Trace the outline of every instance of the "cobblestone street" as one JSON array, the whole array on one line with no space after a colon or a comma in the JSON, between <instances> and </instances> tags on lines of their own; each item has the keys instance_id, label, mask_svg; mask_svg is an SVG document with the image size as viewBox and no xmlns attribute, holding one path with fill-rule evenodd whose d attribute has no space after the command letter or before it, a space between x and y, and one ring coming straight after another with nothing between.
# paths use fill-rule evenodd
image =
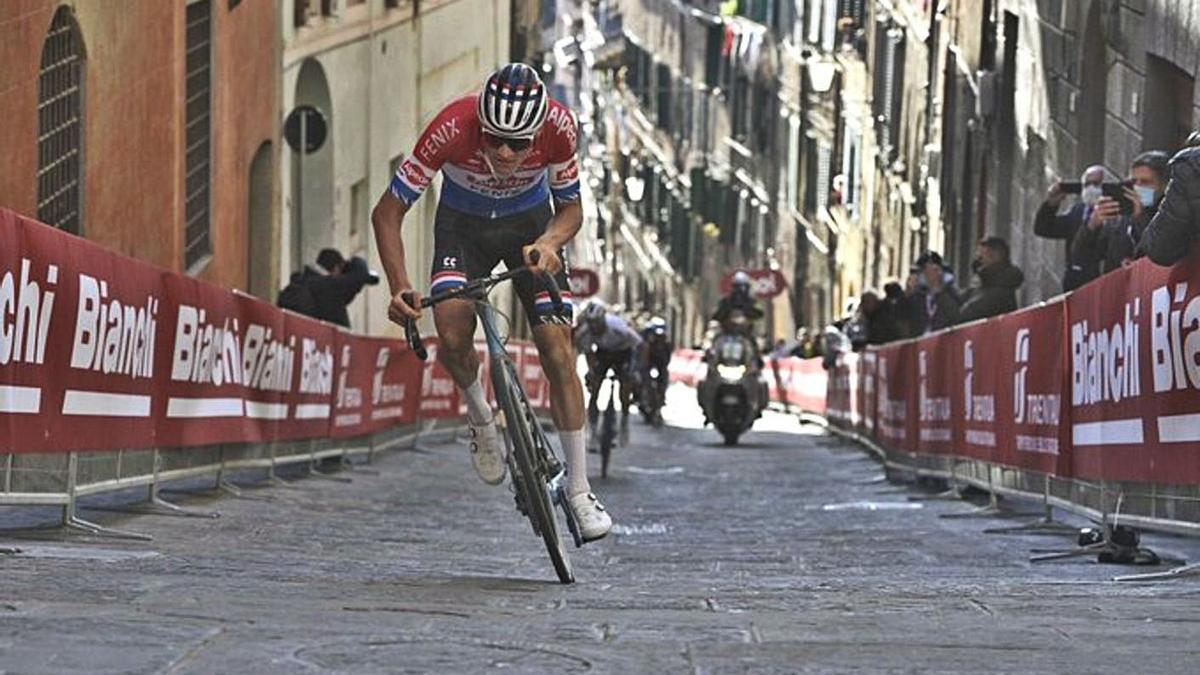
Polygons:
<instances>
[{"instance_id":1,"label":"cobblestone street","mask_svg":"<svg viewBox=\"0 0 1200 675\"><path fill-rule=\"evenodd\" d=\"M1200 629L1195 582L1119 586L1108 579L1129 569L1078 561L1034 566L1027 562L1027 548L1058 542L1044 537L994 537L979 533L991 521L938 519L971 507L962 503L908 501L909 489L884 482L879 466L860 450L790 417L769 413L736 449L721 447L716 432L688 427L695 410L690 390L673 388L667 428L656 432L635 421L632 447L617 452L613 477L593 482L619 523L608 539L572 552L579 583L558 585L542 549L503 491L476 482L461 442L424 443L419 450L385 454L374 463L379 475L352 471L352 484L304 478L284 487L247 490L250 499L173 494L181 503L221 511L217 520L87 513L102 523L153 534L154 542L70 539L4 542L22 551L0 557L0 671L17 673L460 672L1125 672L1195 672ZM1149 536L1146 542L1164 554L1195 554L1195 541Z\"/></svg>"}]
</instances>

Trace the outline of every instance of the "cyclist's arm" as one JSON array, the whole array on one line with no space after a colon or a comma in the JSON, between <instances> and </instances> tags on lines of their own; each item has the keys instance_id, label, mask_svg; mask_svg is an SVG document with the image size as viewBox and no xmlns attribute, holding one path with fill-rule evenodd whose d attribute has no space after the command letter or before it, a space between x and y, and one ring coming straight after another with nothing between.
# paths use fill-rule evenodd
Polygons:
<instances>
[{"instance_id":1,"label":"cyclist's arm","mask_svg":"<svg viewBox=\"0 0 1200 675\"><path fill-rule=\"evenodd\" d=\"M394 195L390 189L383 194L372 213L372 223L380 258L392 295L412 288L406 265L405 249L401 233L404 218L409 208L408 204Z\"/></svg>"}]
</instances>

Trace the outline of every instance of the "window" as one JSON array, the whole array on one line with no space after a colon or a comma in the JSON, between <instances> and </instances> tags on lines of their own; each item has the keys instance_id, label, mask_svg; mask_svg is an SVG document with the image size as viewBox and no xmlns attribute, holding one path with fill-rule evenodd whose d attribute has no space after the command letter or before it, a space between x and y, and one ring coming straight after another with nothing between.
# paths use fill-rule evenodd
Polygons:
<instances>
[{"instance_id":1,"label":"window","mask_svg":"<svg viewBox=\"0 0 1200 675\"><path fill-rule=\"evenodd\" d=\"M367 221L369 211L367 181L365 177L351 186L351 217L349 225L349 233L351 238L357 237L364 228L362 227Z\"/></svg>"},{"instance_id":2,"label":"window","mask_svg":"<svg viewBox=\"0 0 1200 675\"><path fill-rule=\"evenodd\" d=\"M211 135L211 0L199 0L188 5L186 12L186 103L185 190L185 267L191 270L211 255L212 249L210 237Z\"/></svg>"},{"instance_id":3,"label":"window","mask_svg":"<svg viewBox=\"0 0 1200 675\"><path fill-rule=\"evenodd\" d=\"M310 0L293 0L293 23L294 27L299 28L306 25L308 21L309 11L309 4Z\"/></svg>"},{"instance_id":4,"label":"window","mask_svg":"<svg viewBox=\"0 0 1200 675\"><path fill-rule=\"evenodd\" d=\"M1193 77L1173 63L1148 53L1146 57L1147 73L1145 84L1145 100L1141 107L1144 111L1143 123L1145 148L1173 152L1182 146L1193 127L1192 105L1195 83Z\"/></svg>"},{"instance_id":5,"label":"window","mask_svg":"<svg viewBox=\"0 0 1200 675\"><path fill-rule=\"evenodd\" d=\"M882 24L877 24L876 35L876 57L874 73L874 83L873 112L877 125L876 131L879 146L881 150L880 159L890 164L896 158L898 149L900 116L902 105L903 78L904 74L903 66L905 55L903 30Z\"/></svg>"},{"instance_id":6,"label":"window","mask_svg":"<svg viewBox=\"0 0 1200 675\"><path fill-rule=\"evenodd\" d=\"M75 234L82 234L83 181L82 170L82 144L83 78L84 52L80 32L70 7L61 5L56 12L44 43L39 76L38 197L38 220Z\"/></svg>"}]
</instances>

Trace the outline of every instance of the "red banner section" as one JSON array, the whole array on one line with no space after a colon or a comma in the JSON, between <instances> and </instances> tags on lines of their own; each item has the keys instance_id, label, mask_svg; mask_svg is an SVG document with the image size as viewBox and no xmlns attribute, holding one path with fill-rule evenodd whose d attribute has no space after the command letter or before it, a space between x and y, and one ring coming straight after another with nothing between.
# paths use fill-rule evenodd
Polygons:
<instances>
[{"instance_id":1,"label":"red banner section","mask_svg":"<svg viewBox=\"0 0 1200 675\"><path fill-rule=\"evenodd\" d=\"M282 311L265 302L107 251L93 244L0 208L0 453L129 449L364 435L417 420L458 416L461 398L449 375L433 358L424 365L398 340L355 336L334 326ZM536 404L546 405L549 393L533 347L515 343L509 347ZM430 341L429 353L436 357L436 341Z\"/></svg>"},{"instance_id":2,"label":"red banner section","mask_svg":"<svg viewBox=\"0 0 1200 675\"><path fill-rule=\"evenodd\" d=\"M1200 288L1200 273L1195 256L1171 269L1159 268L1146 261L1107 275L1062 299L917 340L871 348L862 355L842 355L828 380L827 415L836 424L868 434L886 448L921 454L951 454L1060 476L1169 484L1200 484Z\"/></svg>"}]
</instances>

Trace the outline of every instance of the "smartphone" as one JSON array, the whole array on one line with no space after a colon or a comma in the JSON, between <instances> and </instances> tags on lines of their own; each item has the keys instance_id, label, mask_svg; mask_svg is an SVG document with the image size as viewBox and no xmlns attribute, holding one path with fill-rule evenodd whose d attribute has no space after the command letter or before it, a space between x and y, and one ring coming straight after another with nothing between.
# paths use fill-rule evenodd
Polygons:
<instances>
[{"instance_id":1,"label":"smartphone","mask_svg":"<svg viewBox=\"0 0 1200 675\"><path fill-rule=\"evenodd\" d=\"M1063 181L1058 184L1061 191L1067 194L1080 194L1083 186L1082 182L1076 181Z\"/></svg>"},{"instance_id":2,"label":"smartphone","mask_svg":"<svg viewBox=\"0 0 1200 675\"><path fill-rule=\"evenodd\" d=\"M1131 181L1124 181L1126 182L1114 183L1106 182L1102 184L1102 195L1108 197L1117 201L1120 206L1122 213L1127 215L1132 212L1132 203L1125 194L1125 189L1133 185Z\"/></svg>"}]
</instances>

